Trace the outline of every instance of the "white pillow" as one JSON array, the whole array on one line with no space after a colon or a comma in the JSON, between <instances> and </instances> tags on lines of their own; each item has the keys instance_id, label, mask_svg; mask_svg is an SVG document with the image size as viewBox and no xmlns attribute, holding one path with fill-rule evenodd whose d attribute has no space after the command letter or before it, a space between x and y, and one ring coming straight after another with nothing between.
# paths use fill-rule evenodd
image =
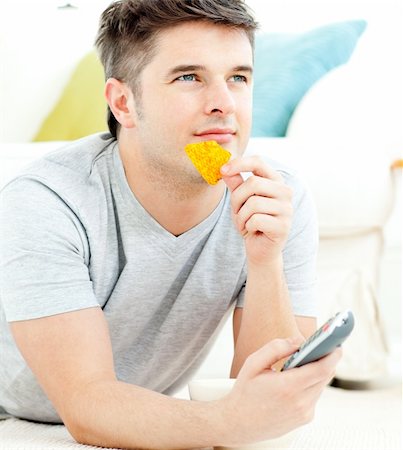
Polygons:
<instances>
[{"instance_id":1,"label":"white pillow","mask_svg":"<svg viewBox=\"0 0 403 450\"><path fill-rule=\"evenodd\" d=\"M402 136L401 125L403 121L403 108L401 102L403 91L401 80L397 80L394 72L394 67L382 67L383 61L377 60L375 48L371 47L373 51L372 57L367 56L369 51L367 47L372 41L364 35L357 51L349 62L332 70L315 83L299 103L289 123L286 136L306 140L311 139L329 141L329 139L345 142L351 140L358 142L372 142L377 141L380 145L377 149L373 147L374 151L388 154L391 161L401 155ZM396 63L397 74L402 71L397 61ZM366 153L367 158L372 155ZM363 42L364 46L360 47Z\"/></svg>"}]
</instances>

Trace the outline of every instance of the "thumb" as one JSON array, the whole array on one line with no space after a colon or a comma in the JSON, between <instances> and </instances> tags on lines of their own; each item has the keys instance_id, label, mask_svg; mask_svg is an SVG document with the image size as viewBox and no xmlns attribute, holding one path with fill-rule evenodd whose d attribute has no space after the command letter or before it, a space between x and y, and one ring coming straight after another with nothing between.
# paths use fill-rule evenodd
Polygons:
<instances>
[{"instance_id":1,"label":"thumb","mask_svg":"<svg viewBox=\"0 0 403 450\"><path fill-rule=\"evenodd\" d=\"M247 358L239 374L248 378L252 378L264 371L268 369L280 360L290 355L297 350L299 346L296 340L292 339L275 339L266 344Z\"/></svg>"}]
</instances>

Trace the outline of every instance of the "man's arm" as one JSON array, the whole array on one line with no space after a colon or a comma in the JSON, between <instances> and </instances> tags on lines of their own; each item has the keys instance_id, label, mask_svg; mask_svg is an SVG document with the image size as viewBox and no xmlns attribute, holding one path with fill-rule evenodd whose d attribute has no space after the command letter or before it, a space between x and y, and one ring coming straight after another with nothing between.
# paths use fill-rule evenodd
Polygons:
<instances>
[{"instance_id":1,"label":"man's arm","mask_svg":"<svg viewBox=\"0 0 403 450\"><path fill-rule=\"evenodd\" d=\"M278 373L266 370L280 359L289 355L298 347L287 340L273 340L248 357L231 392L220 400L200 402L176 399L116 380L113 366L113 359L107 324L100 308L89 308L44 318L10 323L12 332L21 352L73 437L80 443L108 447L118 447L132 449L181 449L220 446L236 446L279 436L310 421L319 395L333 375L340 353L339 349L321 360L303 367ZM271 405L267 408L262 408L262 400Z\"/></svg>"},{"instance_id":2,"label":"man's arm","mask_svg":"<svg viewBox=\"0 0 403 450\"><path fill-rule=\"evenodd\" d=\"M196 402L172 398L146 389L117 380L114 371L112 350L106 321L101 308L89 308L83 310L56 315L44 318L10 323L13 335L22 354L73 437L79 442L91 445L128 448L169 449L213 446L215 442L225 441L223 434L225 423L220 417L220 413L214 402Z\"/></svg>"},{"instance_id":3,"label":"man's arm","mask_svg":"<svg viewBox=\"0 0 403 450\"><path fill-rule=\"evenodd\" d=\"M302 341L316 329L316 318L296 318L293 313L284 274L283 251L290 232L293 216L292 191L278 172L274 170L259 157L254 156L234 159L222 168L223 178L231 192L231 206L235 225L244 238L247 261L247 280L245 290L245 302L242 313L236 309L234 315L234 356L230 377L236 377L248 356L269 341L278 338L294 337ZM251 176L244 181L240 172L252 172ZM280 361L274 368L282 366ZM304 238L305 234L299 234Z\"/></svg>"},{"instance_id":4,"label":"man's arm","mask_svg":"<svg viewBox=\"0 0 403 450\"><path fill-rule=\"evenodd\" d=\"M278 263L269 269L265 268L260 275L256 271L248 274L245 296L245 304L243 308L235 308L233 317L234 353L230 377L236 378L247 357L268 342L276 338L285 338L290 337L299 338L301 342L316 330L316 319L312 317L294 317L292 310L285 281L283 277L282 265ZM275 367L281 367L281 360Z\"/></svg>"},{"instance_id":5,"label":"man's arm","mask_svg":"<svg viewBox=\"0 0 403 450\"><path fill-rule=\"evenodd\" d=\"M244 308L235 308L232 322L234 345L234 357L232 364L230 378L237 378L242 362L247 357L243 356L240 346L237 347L239 332L240 332ZM285 332L278 331L278 326L279 322L277 322L273 328L269 328L271 324L268 324L266 329L271 331L270 336L263 338L261 344L255 340L249 339L247 337L242 341L250 344L252 343L251 347L243 348L243 352L246 356L255 351L268 342L280 336L286 336ZM307 338L313 334L316 330L316 318L310 317L294 316L298 329L303 337ZM254 334L254 326L251 327L244 323L245 331L249 330ZM281 360L274 367L281 366L282 362ZM264 313L264 312L257 315L260 319Z\"/></svg>"}]
</instances>

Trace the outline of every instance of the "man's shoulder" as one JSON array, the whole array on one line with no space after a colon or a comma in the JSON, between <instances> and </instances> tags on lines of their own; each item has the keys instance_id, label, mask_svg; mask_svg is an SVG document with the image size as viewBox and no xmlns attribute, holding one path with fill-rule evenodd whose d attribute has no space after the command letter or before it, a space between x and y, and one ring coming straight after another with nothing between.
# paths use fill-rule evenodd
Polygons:
<instances>
[{"instance_id":1,"label":"man's shoulder","mask_svg":"<svg viewBox=\"0 0 403 450\"><path fill-rule=\"evenodd\" d=\"M3 189L11 189L16 188L19 184L23 184L28 180L35 181L47 186L55 192L64 191L79 190L92 183L94 177L99 177L97 172L99 171L102 164L102 158L107 157L116 140L108 133L98 133L72 142L50 152L35 160L23 168L14 178L9 181ZM106 161L103 165L107 165Z\"/></svg>"},{"instance_id":2,"label":"man's shoulder","mask_svg":"<svg viewBox=\"0 0 403 450\"><path fill-rule=\"evenodd\" d=\"M110 149L112 144L117 141L108 133L97 133L72 142L62 147L47 154L30 164L24 171L32 173L36 171L43 173L49 170L48 176L52 176L52 170L63 171L67 174L68 173L84 176L89 176L98 160L107 154L108 149Z\"/></svg>"}]
</instances>

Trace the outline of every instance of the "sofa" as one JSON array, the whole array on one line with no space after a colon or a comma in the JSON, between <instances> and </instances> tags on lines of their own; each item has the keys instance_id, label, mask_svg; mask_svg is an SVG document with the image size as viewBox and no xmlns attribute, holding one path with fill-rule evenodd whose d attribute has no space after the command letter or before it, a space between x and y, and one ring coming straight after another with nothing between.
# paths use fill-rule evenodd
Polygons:
<instances>
[{"instance_id":1,"label":"sofa","mask_svg":"<svg viewBox=\"0 0 403 450\"><path fill-rule=\"evenodd\" d=\"M361 381L377 379L388 373L388 345L390 337L384 323L384 302L398 302L400 277L394 279L395 286L381 293L382 265L390 247L395 255L401 247L399 218L397 214L400 202L399 191L401 172L392 168L402 156L402 137L398 127L403 112L398 106L391 110L387 97L371 87L375 81L387 92L399 96L399 81L402 71L401 65L394 66L383 79L379 79L380 71L373 73L375 65L374 54L386 58L383 52L374 50L374 43L379 37L378 30L383 29L385 43L391 47L391 36L396 28L395 14L401 12L396 1L388 12L378 11L370 5L361 10L358 2L352 2L350 16L346 5L326 7L317 2L316 22L307 15L303 16L303 6L293 5L299 23L284 19L287 5L277 6L274 15L265 14L265 2L248 1L255 8L265 31L299 28L300 34L341 20L364 19L369 23L359 42L346 58L318 75L310 72L311 82L300 90L289 111L281 136L267 136L259 129L251 139L247 150L249 154L263 153L295 169L311 190L317 206L320 241L317 267L320 304L319 325L340 309L352 308L357 320L355 331L344 346L344 355L336 374L338 379ZM95 15L109 2L99 2L96 6L78 2L78 9L55 9L53 5L43 2L46 14L36 16L43 21L42 27L26 19L39 5L26 4L27 12L22 23L31 39L17 40L17 31L9 23L0 31L8 70L2 80L2 123L0 131L0 186L4 185L22 166L65 143L67 137L63 133L49 141L33 141L60 99L79 62L90 51L96 27ZM198 373L199 377L228 376L232 355L231 319L227 316L212 343L211 352ZM400 43L393 41L394 49L403 54ZM395 258L394 269L397 273L401 260ZM14 101L15 93L9 86L18 86L18 96ZM374 104L366 102L371 93ZM322 35L313 34L317 43ZM11 11L18 6L9 4ZM48 40L49 32L55 39ZM384 59L383 64L394 63ZM393 297L390 301L381 295Z\"/></svg>"}]
</instances>

